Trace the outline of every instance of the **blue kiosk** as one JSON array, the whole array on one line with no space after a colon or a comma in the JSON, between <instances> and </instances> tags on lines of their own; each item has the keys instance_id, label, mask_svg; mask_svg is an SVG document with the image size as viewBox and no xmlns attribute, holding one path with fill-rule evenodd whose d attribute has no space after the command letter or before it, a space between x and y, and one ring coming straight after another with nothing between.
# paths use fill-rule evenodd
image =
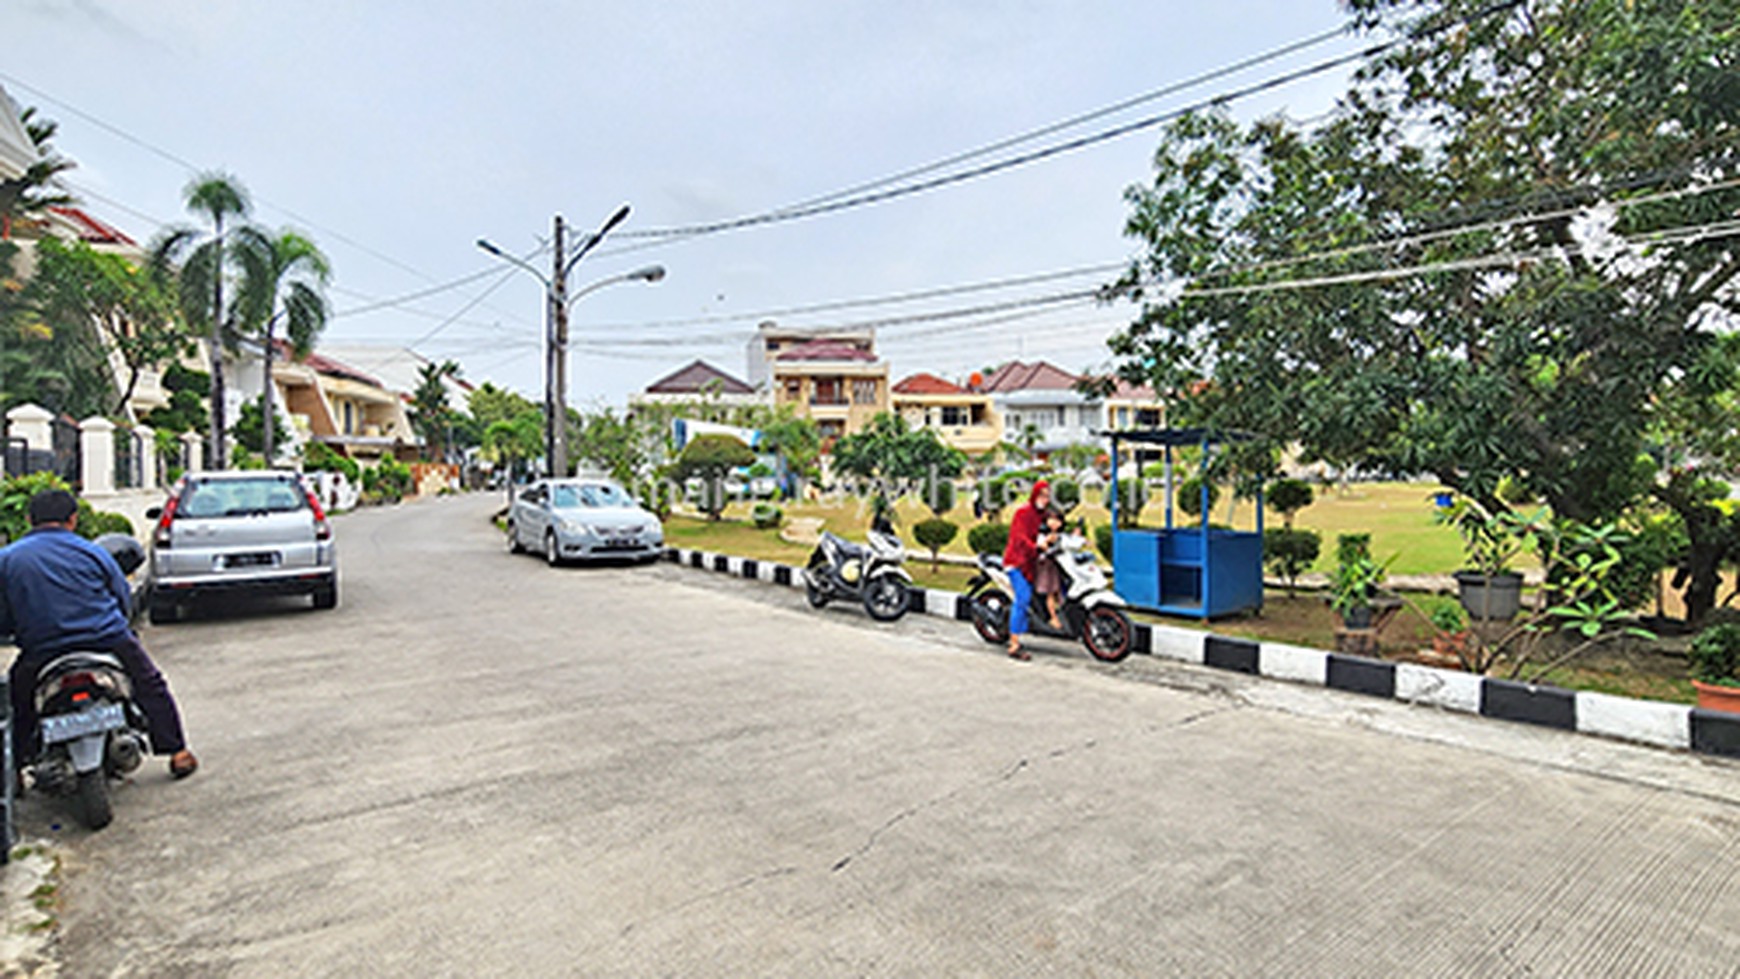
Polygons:
<instances>
[{"instance_id":1,"label":"blue kiosk","mask_svg":"<svg viewBox=\"0 0 1740 979\"><path fill-rule=\"evenodd\" d=\"M1133 430L1109 433L1112 445L1111 509L1113 526L1113 567L1116 592L1134 606L1170 615L1210 619L1262 608L1263 600L1263 494L1259 487L1255 532L1218 529L1209 527L1208 484L1204 481L1200 526L1174 526L1173 487L1173 448L1183 446L1200 446L1205 468L1216 444L1253 438L1243 433L1212 433L1203 429L1165 429ZM1118 480L1120 444L1163 447L1166 493L1164 529L1120 529L1119 522Z\"/></svg>"}]
</instances>

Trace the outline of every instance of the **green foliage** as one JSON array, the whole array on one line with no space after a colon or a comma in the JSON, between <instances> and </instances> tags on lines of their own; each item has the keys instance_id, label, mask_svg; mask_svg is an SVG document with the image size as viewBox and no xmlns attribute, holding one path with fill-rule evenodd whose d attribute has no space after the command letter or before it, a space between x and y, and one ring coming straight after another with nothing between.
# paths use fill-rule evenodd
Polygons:
<instances>
[{"instance_id":1,"label":"green foliage","mask_svg":"<svg viewBox=\"0 0 1740 979\"><path fill-rule=\"evenodd\" d=\"M142 420L161 435L209 431L209 414L206 403L210 385L210 374L188 368L177 362L172 362L163 373L162 386L169 395L170 405L152 410Z\"/></svg>"},{"instance_id":2,"label":"green foliage","mask_svg":"<svg viewBox=\"0 0 1740 979\"><path fill-rule=\"evenodd\" d=\"M764 502L756 504L752 509L751 518L755 526L760 529L778 529L783 519L783 512L779 507Z\"/></svg>"},{"instance_id":3,"label":"green foliage","mask_svg":"<svg viewBox=\"0 0 1740 979\"><path fill-rule=\"evenodd\" d=\"M1096 549L1103 559L1110 562L1113 558L1115 530L1110 523L1100 525L1095 525L1094 530L1094 540Z\"/></svg>"},{"instance_id":4,"label":"green foliage","mask_svg":"<svg viewBox=\"0 0 1740 979\"><path fill-rule=\"evenodd\" d=\"M1504 476L1566 518L1595 523L1621 514L1651 488L1655 472L1635 465L1664 419L1687 403L1663 396L1694 381L1702 356L1740 305L1732 243L1690 234L1639 245L1658 233L1698 227L1740 207L1740 160L1725 149L1740 143L1740 102L1733 79L1734 5L1555 0L1445 30L1426 32L1369 60L1327 119L1304 126L1276 116L1240 124L1221 108L1177 119L1163 135L1149 185L1130 188L1127 230L1147 251L1119 285L1142 309L1134 325L1111 341L1124 378L1181 395L1172 404L1174 422L1258 432L1272 449L1296 441L1306 460L1392 473L1426 473L1493 508ZM1476 1L1351 0L1362 26L1385 38L1477 11ZM1369 242L1510 216L1538 215L1569 204L1618 237L1612 250L1580 247L1578 218L1494 224L1397 250L1363 248ZM1170 280L1200 283L1177 298L1147 285ZM1429 273L1390 277L1398 262L1433 267ZM1315 288L1265 288L1301 279L1323 282ZM1495 255L1543 256L1496 266Z\"/></svg>"},{"instance_id":5,"label":"green foliage","mask_svg":"<svg viewBox=\"0 0 1740 979\"><path fill-rule=\"evenodd\" d=\"M901 416L885 412L877 415L864 430L842 438L834 445L833 456L835 465L839 472L888 485L927 478L933 470L945 477L957 477L967 463L964 454L942 443L931 429L912 430Z\"/></svg>"},{"instance_id":6,"label":"green foliage","mask_svg":"<svg viewBox=\"0 0 1740 979\"><path fill-rule=\"evenodd\" d=\"M928 508L939 518L953 510L957 502L957 494L956 487L952 479L938 473L934 479L928 472L924 478L921 492L923 501Z\"/></svg>"},{"instance_id":7,"label":"green foliage","mask_svg":"<svg viewBox=\"0 0 1740 979\"><path fill-rule=\"evenodd\" d=\"M351 485L361 488L361 471L357 462L339 453L325 443L311 440L303 446L303 469L310 472L325 471L341 473Z\"/></svg>"},{"instance_id":8,"label":"green foliage","mask_svg":"<svg viewBox=\"0 0 1740 979\"><path fill-rule=\"evenodd\" d=\"M362 470L362 487L365 495L371 499L389 502L397 502L412 491L412 473L409 466L388 455L375 465Z\"/></svg>"},{"instance_id":9,"label":"green foliage","mask_svg":"<svg viewBox=\"0 0 1740 979\"><path fill-rule=\"evenodd\" d=\"M263 411L262 398L255 398L242 404L237 418L230 430L238 445L248 452L257 454L264 452ZM281 447L288 441L290 435L275 411L272 418L274 446Z\"/></svg>"},{"instance_id":10,"label":"green foliage","mask_svg":"<svg viewBox=\"0 0 1740 979\"><path fill-rule=\"evenodd\" d=\"M1343 535L1338 545L1338 563L1330 578L1330 604L1336 613L1345 616L1351 611L1368 605L1386 576L1386 568L1371 557L1368 549L1350 542L1350 538L1363 535Z\"/></svg>"},{"instance_id":11,"label":"green foliage","mask_svg":"<svg viewBox=\"0 0 1740 979\"><path fill-rule=\"evenodd\" d=\"M915 524L912 529L915 540L930 551L932 558L932 569L936 568L940 550L954 540L958 533L959 528L954 522L938 517L934 517Z\"/></svg>"},{"instance_id":12,"label":"green foliage","mask_svg":"<svg viewBox=\"0 0 1740 979\"><path fill-rule=\"evenodd\" d=\"M631 418L606 409L583 415L571 413L570 440L571 453L576 461L586 463L601 469L622 485L628 485L651 466L653 441Z\"/></svg>"},{"instance_id":13,"label":"green foliage","mask_svg":"<svg viewBox=\"0 0 1740 979\"><path fill-rule=\"evenodd\" d=\"M1544 508L1528 518L1508 509L1490 510L1469 497L1458 496L1450 507L1437 510L1434 515L1435 522L1452 526L1463 540L1470 568L1478 574L1494 577L1509 571L1510 562L1530 546L1547 520L1547 513Z\"/></svg>"},{"instance_id":14,"label":"green foliage","mask_svg":"<svg viewBox=\"0 0 1740 979\"><path fill-rule=\"evenodd\" d=\"M989 522L975 525L968 532L968 545L977 554L987 554L1000 555L1006 550L1009 533L1009 526L1002 523Z\"/></svg>"},{"instance_id":15,"label":"green foliage","mask_svg":"<svg viewBox=\"0 0 1740 979\"><path fill-rule=\"evenodd\" d=\"M1454 635L1463 631L1467 625L1466 613L1459 604L1447 601L1440 603L1433 607L1429 615L1429 620L1434 629L1442 633Z\"/></svg>"},{"instance_id":16,"label":"green foliage","mask_svg":"<svg viewBox=\"0 0 1740 979\"><path fill-rule=\"evenodd\" d=\"M1066 515L1076 508L1080 504L1082 495L1080 486L1075 480L1067 478L1061 478L1052 481L1051 485L1053 506Z\"/></svg>"},{"instance_id":17,"label":"green foliage","mask_svg":"<svg viewBox=\"0 0 1740 979\"><path fill-rule=\"evenodd\" d=\"M1321 535L1313 531L1282 527L1266 529L1263 536L1264 563L1272 573L1286 581L1289 592L1295 588L1298 576L1310 568L1320 555L1321 547Z\"/></svg>"},{"instance_id":18,"label":"green foliage","mask_svg":"<svg viewBox=\"0 0 1740 979\"><path fill-rule=\"evenodd\" d=\"M758 462L750 467L746 475L751 479L759 479L768 478L774 475L774 470L765 463Z\"/></svg>"},{"instance_id":19,"label":"green foliage","mask_svg":"<svg viewBox=\"0 0 1740 979\"><path fill-rule=\"evenodd\" d=\"M459 364L450 359L439 364L425 363L418 367L418 384L412 393L411 406L413 427L424 440L426 457L433 460L447 460L454 429L460 424L459 413L449 404L447 381L460 377L462 370Z\"/></svg>"},{"instance_id":20,"label":"green foliage","mask_svg":"<svg viewBox=\"0 0 1740 979\"><path fill-rule=\"evenodd\" d=\"M1283 515L1285 527L1291 528L1297 512L1311 505L1315 500L1315 493L1311 485L1304 480L1293 478L1284 478L1276 481L1269 486L1265 495L1267 504L1270 508Z\"/></svg>"},{"instance_id":21,"label":"green foliage","mask_svg":"<svg viewBox=\"0 0 1740 979\"><path fill-rule=\"evenodd\" d=\"M1740 688L1740 624L1722 623L1706 628L1695 637L1687 651L1692 678L1704 683Z\"/></svg>"},{"instance_id":22,"label":"green foliage","mask_svg":"<svg viewBox=\"0 0 1740 979\"><path fill-rule=\"evenodd\" d=\"M738 438L721 434L704 434L691 439L680 454L674 468L676 477L683 480L700 479L702 484L699 506L713 520L717 520L729 500L724 487L725 477L734 470L751 465L755 462L755 453Z\"/></svg>"},{"instance_id":23,"label":"green foliage","mask_svg":"<svg viewBox=\"0 0 1740 979\"><path fill-rule=\"evenodd\" d=\"M1203 515L1202 496L1205 483L1201 473L1196 473L1183 480L1176 489L1176 507L1191 518L1199 518ZM1220 489L1211 482L1206 483L1208 508L1212 509L1219 499Z\"/></svg>"},{"instance_id":24,"label":"green foliage","mask_svg":"<svg viewBox=\"0 0 1740 979\"><path fill-rule=\"evenodd\" d=\"M0 479L0 534L4 534L7 541L16 541L30 530L28 507L30 499L40 492L51 490L71 490L64 480L51 473L35 473ZM79 518L75 532L88 540L106 533L116 532L137 536L129 519L121 514L95 510L82 497L78 502Z\"/></svg>"}]
</instances>

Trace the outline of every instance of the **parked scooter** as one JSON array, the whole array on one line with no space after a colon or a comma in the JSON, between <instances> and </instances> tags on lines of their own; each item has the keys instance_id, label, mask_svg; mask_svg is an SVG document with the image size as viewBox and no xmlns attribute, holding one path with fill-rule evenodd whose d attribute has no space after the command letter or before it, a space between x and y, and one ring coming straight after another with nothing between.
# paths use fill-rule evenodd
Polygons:
<instances>
[{"instance_id":1,"label":"parked scooter","mask_svg":"<svg viewBox=\"0 0 1740 979\"><path fill-rule=\"evenodd\" d=\"M1082 534L1065 534L1060 537L1056 558L1063 586L1058 612L1061 629L1051 627L1044 595L1034 592L1028 619L1031 634L1081 640L1095 659L1115 663L1128 656L1133 647L1134 627L1121 607L1127 603L1110 588L1106 574L1088 550ZM974 628L987 643L1001 644L1009 641L1009 611L1014 590L999 555L979 555L980 572L969 583L967 594Z\"/></svg>"},{"instance_id":2,"label":"parked scooter","mask_svg":"<svg viewBox=\"0 0 1740 979\"><path fill-rule=\"evenodd\" d=\"M33 694L41 730L36 758L16 760L34 790L71 800L78 820L94 831L111 823L113 816L108 780L137 770L148 750L147 720L134 701L130 681L120 660L104 652L70 651L44 664L35 677ZM125 574L131 574L144 560L144 551L137 541L126 534L109 534L95 541L113 555Z\"/></svg>"},{"instance_id":3,"label":"parked scooter","mask_svg":"<svg viewBox=\"0 0 1740 979\"><path fill-rule=\"evenodd\" d=\"M806 593L811 606L819 609L835 599L861 601L870 616L879 621L895 621L907 612L912 578L901 566L905 558L905 549L886 517L878 516L867 533L867 545L859 545L824 531L804 572Z\"/></svg>"}]
</instances>

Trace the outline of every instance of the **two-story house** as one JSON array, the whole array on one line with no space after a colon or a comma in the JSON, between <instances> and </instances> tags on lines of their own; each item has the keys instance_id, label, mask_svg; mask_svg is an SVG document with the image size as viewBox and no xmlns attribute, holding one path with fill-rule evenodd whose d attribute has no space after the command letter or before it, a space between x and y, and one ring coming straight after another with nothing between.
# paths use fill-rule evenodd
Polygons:
<instances>
[{"instance_id":1,"label":"two-story house","mask_svg":"<svg viewBox=\"0 0 1740 979\"><path fill-rule=\"evenodd\" d=\"M1004 439L1004 431L1000 417L992 405L991 396L982 390L982 385L964 387L928 373L919 373L904 378L892 387L891 410L903 418L911 428L933 430L946 445L973 455L979 455L992 449Z\"/></svg>"},{"instance_id":2,"label":"two-story house","mask_svg":"<svg viewBox=\"0 0 1740 979\"><path fill-rule=\"evenodd\" d=\"M771 359L769 383L775 405L790 405L798 415L814 419L826 446L841 436L863 430L876 415L890 409L889 367L872 352L857 344L833 339L816 339L783 349Z\"/></svg>"},{"instance_id":3,"label":"two-story house","mask_svg":"<svg viewBox=\"0 0 1740 979\"><path fill-rule=\"evenodd\" d=\"M773 371L773 363L784 351L819 340L826 340L850 347L875 357L875 331L871 329L801 329L780 327L770 320L759 324L755 336L749 341L747 353L747 380L750 385L759 390L769 390Z\"/></svg>"}]
</instances>

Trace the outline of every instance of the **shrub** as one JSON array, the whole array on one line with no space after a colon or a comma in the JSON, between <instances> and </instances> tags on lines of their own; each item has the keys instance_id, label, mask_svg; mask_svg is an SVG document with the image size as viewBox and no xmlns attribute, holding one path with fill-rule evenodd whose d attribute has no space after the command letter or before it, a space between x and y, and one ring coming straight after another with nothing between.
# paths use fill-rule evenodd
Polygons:
<instances>
[{"instance_id":1,"label":"shrub","mask_svg":"<svg viewBox=\"0 0 1740 979\"><path fill-rule=\"evenodd\" d=\"M397 502L412 490L412 473L408 466L391 457L384 457L378 464L363 471L362 482L364 492L376 499Z\"/></svg>"},{"instance_id":2,"label":"shrub","mask_svg":"<svg viewBox=\"0 0 1740 979\"><path fill-rule=\"evenodd\" d=\"M130 519L123 514L111 512L89 510L88 505L81 502L81 514L77 530L83 536L93 539L104 534L117 533L138 537Z\"/></svg>"},{"instance_id":3,"label":"shrub","mask_svg":"<svg viewBox=\"0 0 1740 979\"><path fill-rule=\"evenodd\" d=\"M1081 503L1081 490L1079 484L1074 480L1065 478L1056 480L1052 484L1052 498L1054 507L1066 515Z\"/></svg>"},{"instance_id":4,"label":"shrub","mask_svg":"<svg viewBox=\"0 0 1740 979\"><path fill-rule=\"evenodd\" d=\"M1269 507L1282 515L1286 527L1291 528L1296 512L1314 503L1315 493L1310 484L1303 480L1292 478L1277 480L1267 489L1266 500Z\"/></svg>"},{"instance_id":5,"label":"shrub","mask_svg":"<svg viewBox=\"0 0 1740 979\"><path fill-rule=\"evenodd\" d=\"M354 486L361 484L360 467L356 461L340 454L324 443L311 441L305 445L303 450L304 460L303 467L305 471L328 471L340 473Z\"/></svg>"},{"instance_id":6,"label":"shrub","mask_svg":"<svg viewBox=\"0 0 1740 979\"><path fill-rule=\"evenodd\" d=\"M1690 668L1693 679L1709 684L1734 687L1740 687L1740 624L1722 623L1707 628L1698 634L1689 647Z\"/></svg>"},{"instance_id":7,"label":"shrub","mask_svg":"<svg viewBox=\"0 0 1740 979\"><path fill-rule=\"evenodd\" d=\"M1093 534L1096 548L1102 558L1109 562L1113 559L1114 528L1109 524L1095 526Z\"/></svg>"},{"instance_id":8,"label":"shrub","mask_svg":"<svg viewBox=\"0 0 1740 979\"><path fill-rule=\"evenodd\" d=\"M968 546L977 554L986 554L1001 555L1007 547L1009 532L1009 527L1005 524L992 522L976 525L968 532Z\"/></svg>"},{"instance_id":9,"label":"shrub","mask_svg":"<svg viewBox=\"0 0 1740 979\"><path fill-rule=\"evenodd\" d=\"M1192 518L1200 518L1203 512L1202 497L1204 482L1200 474L1196 474L1185 479L1177 488L1175 503L1178 509ZM1207 503L1210 510L1215 506L1219 498L1219 489L1212 483L1207 483Z\"/></svg>"},{"instance_id":10,"label":"shrub","mask_svg":"<svg viewBox=\"0 0 1740 979\"><path fill-rule=\"evenodd\" d=\"M919 522L912 527L914 539L930 551L932 559L932 570L936 570L940 550L954 540L958 533L958 526L952 522L938 517Z\"/></svg>"},{"instance_id":11,"label":"shrub","mask_svg":"<svg viewBox=\"0 0 1740 979\"><path fill-rule=\"evenodd\" d=\"M70 486L54 473L43 472L0 479L0 532L6 541L16 541L29 531L28 506L30 499L38 493L53 489L70 490ZM76 532L85 539L92 539L105 533L117 532L137 536L129 519L121 514L94 510L87 501L80 499L78 503L78 521Z\"/></svg>"},{"instance_id":12,"label":"shrub","mask_svg":"<svg viewBox=\"0 0 1740 979\"><path fill-rule=\"evenodd\" d=\"M1317 560L1321 551L1321 535L1312 531L1284 527L1266 529L1263 536L1264 563L1272 573L1286 581L1290 593L1295 588L1297 578Z\"/></svg>"},{"instance_id":13,"label":"shrub","mask_svg":"<svg viewBox=\"0 0 1740 979\"><path fill-rule=\"evenodd\" d=\"M957 494L954 482L947 477L939 474L933 478L927 474L922 489L924 502L936 517L940 518L954 509L957 501Z\"/></svg>"},{"instance_id":14,"label":"shrub","mask_svg":"<svg viewBox=\"0 0 1740 979\"><path fill-rule=\"evenodd\" d=\"M755 526L760 529L777 529L781 523L784 515L780 508L768 503L756 503L751 512L751 518Z\"/></svg>"}]
</instances>

